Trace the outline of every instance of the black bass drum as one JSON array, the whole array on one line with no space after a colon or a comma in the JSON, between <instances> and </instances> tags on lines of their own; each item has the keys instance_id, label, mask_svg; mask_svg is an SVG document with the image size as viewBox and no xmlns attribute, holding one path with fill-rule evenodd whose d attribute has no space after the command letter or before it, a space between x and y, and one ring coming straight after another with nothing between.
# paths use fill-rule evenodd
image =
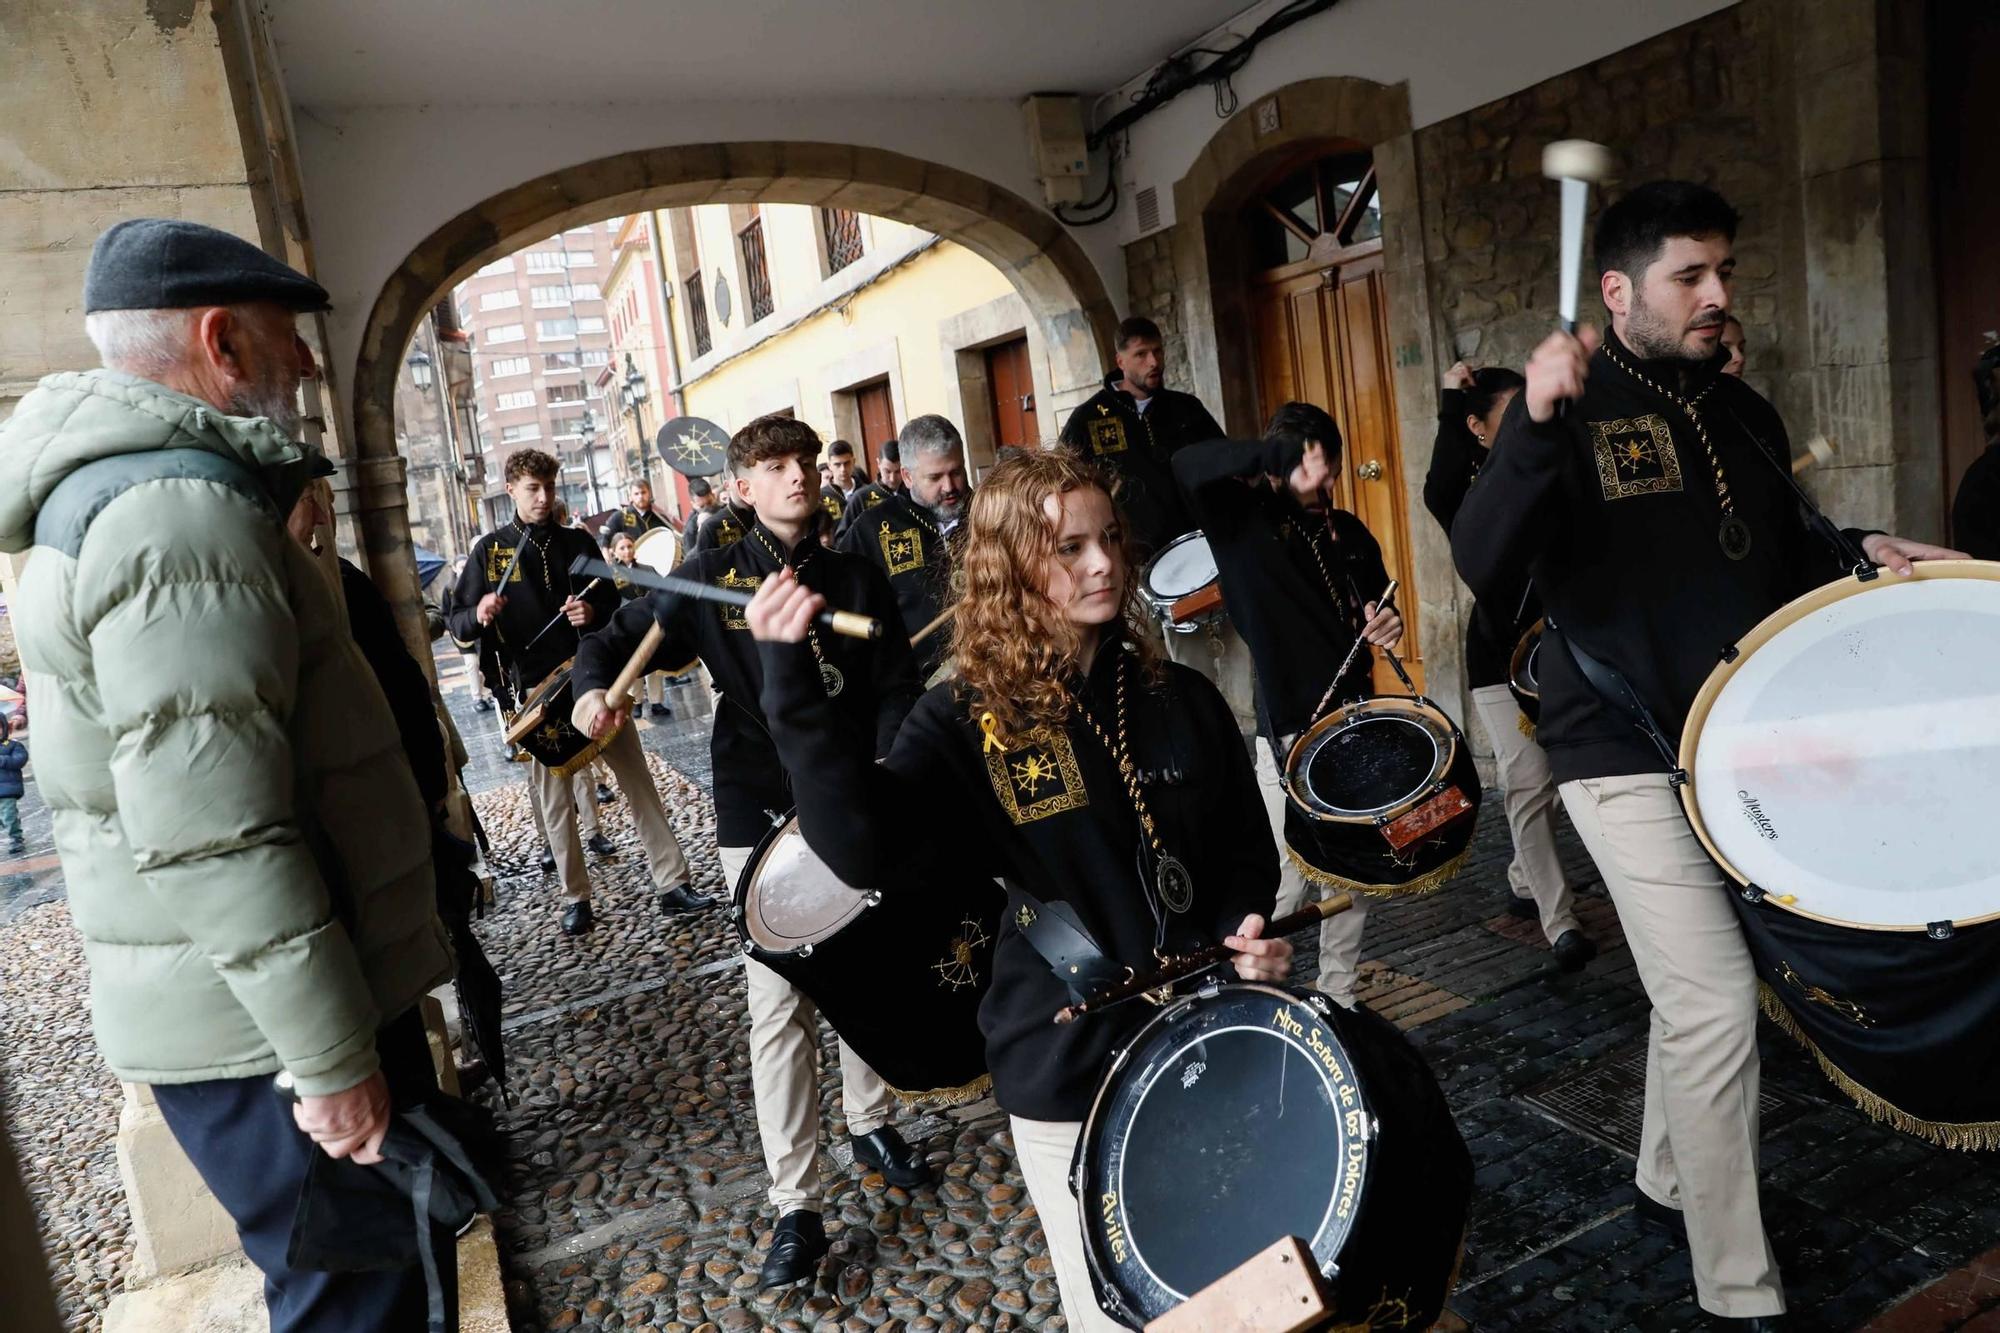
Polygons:
<instances>
[{"instance_id":1,"label":"black bass drum","mask_svg":"<svg viewBox=\"0 0 2000 1333\"><path fill-rule=\"evenodd\" d=\"M735 889L732 915L746 954L778 973L812 1000L833 1029L907 1104L943 1106L974 1100L991 1087L976 1013L992 979L993 946L1005 897L992 881L972 878L925 893L882 894L850 888L808 847L793 815L762 838Z\"/></svg>"},{"instance_id":2,"label":"black bass drum","mask_svg":"<svg viewBox=\"0 0 2000 1333\"><path fill-rule=\"evenodd\" d=\"M1214 985L1167 1005L1115 1056L1082 1131L1070 1182L1081 1207L1086 1256L1105 1313L1134 1329L1156 1319L1286 1235L1304 1240L1333 1292L1336 1326L1424 1329L1439 1318L1453 1281L1471 1199L1472 1161L1432 1072L1401 1032L1368 1011L1348 1011L1314 992L1254 984Z\"/></svg>"},{"instance_id":3,"label":"black bass drum","mask_svg":"<svg viewBox=\"0 0 2000 1333\"><path fill-rule=\"evenodd\" d=\"M1482 792L1471 751L1455 722L1423 697L1380 696L1339 707L1304 732L1290 750L1285 767L1287 848L1304 875L1325 886L1383 894L1416 893L1436 889L1456 873L1471 842Z\"/></svg>"}]
</instances>

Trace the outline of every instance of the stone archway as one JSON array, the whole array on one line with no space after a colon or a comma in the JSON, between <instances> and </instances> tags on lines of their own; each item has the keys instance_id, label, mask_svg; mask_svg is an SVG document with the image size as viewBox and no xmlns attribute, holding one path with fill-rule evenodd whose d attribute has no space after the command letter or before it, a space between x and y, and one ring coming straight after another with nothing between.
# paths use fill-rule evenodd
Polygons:
<instances>
[{"instance_id":1,"label":"stone archway","mask_svg":"<svg viewBox=\"0 0 2000 1333\"><path fill-rule=\"evenodd\" d=\"M363 462L394 457L393 392L405 344L422 316L457 283L487 262L570 227L635 210L734 202L792 203L841 207L907 222L949 239L986 259L1008 277L1027 305L1045 344L1056 409L1063 409L1096 391L1118 317L1100 278L1082 250L1051 215L1021 197L961 170L876 148L809 142L751 142L676 146L627 153L564 168L493 196L442 225L413 250L385 285L367 319L356 360L353 393L356 456Z\"/></svg>"},{"instance_id":2,"label":"stone archway","mask_svg":"<svg viewBox=\"0 0 2000 1333\"><path fill-rule=\"evenodd\" d=\"M1292 83L1246 105L1218 129L1174 187L1173 269L1179 284L1177 308L1195 391L1212 404L1231 433L1258 432L1254 331L1248 306L1239 211L1252 192L1285 168L1333 151L1366 147L1372 153L1382 211L1383 257L1395 414L1402 427L1401 479L1406 497L1420 496L1429 462L1440 362L1423 236L1423 218L1407 88L1351 77L1326 77ZM1419 619L1425 626L1427 692L1460 718L1467 712L1461 642L1455 628L1465 612L1446 537L1431 521L1414 517L1408 527Z\"/></svg>"}]
</instances>

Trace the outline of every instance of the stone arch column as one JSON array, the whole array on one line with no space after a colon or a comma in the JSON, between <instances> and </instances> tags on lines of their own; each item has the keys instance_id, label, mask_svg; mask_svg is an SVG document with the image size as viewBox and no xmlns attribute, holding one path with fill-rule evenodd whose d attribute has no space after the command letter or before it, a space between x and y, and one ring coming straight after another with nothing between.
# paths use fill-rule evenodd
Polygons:
<instances>
[{"instance_id":1,"label":"stone arch column","mask_svg":"<svg viewBox=\"0 0 2000 1333\"><path fill-rule=\"evenodd\" d=\"M1330 152L1364 147L1372 152L1383 216L1383 251L1396 411L1401 431L1402 482L1409 496L1419 496L1429 463L1441 360L1438 325L1433 316L1415 140L1411 128L1407 87L1342 76L1296 81L1246 105L1220 126L1174 187L1173 269L1180 282L1178 301L1195 392L1212 404L1231 433L1258 432L1253 330L1247 304L1238 210L1272 175ZM1457 582L1445 536L1413 504L1410 526L1429 693L1462 720L1469 713L1459 633L1470 600Z\"/></svg>"}]
</instances>

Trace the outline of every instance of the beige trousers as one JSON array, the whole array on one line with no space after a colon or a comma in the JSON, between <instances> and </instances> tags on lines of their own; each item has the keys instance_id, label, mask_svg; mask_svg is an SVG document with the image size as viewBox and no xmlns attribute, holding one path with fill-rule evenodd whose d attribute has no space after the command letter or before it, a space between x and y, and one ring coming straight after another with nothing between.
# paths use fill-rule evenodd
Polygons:
<instances>
[{"instance_id":1,"label":"beige trousers","mask_svg":"<svg viewBox=\"0 0 2000 1333\"><path fill-rule=\"evenodd\" d=\"M760 1141L772 1183L766 1197L779 1215L801 1208L819 1210L821 1195L817 1158L819 1134L818 1080L820 1047L817 1006L776 972L754 959L745 959L746 987L750 1029L751 1074ZM878 1075L842 1040L838 1045L843 1080L842 1105L850 1135L866 1135L888 1124L895 1098ZM727 886L734 886L755 849L744 847L719 847L718 854Z\"/></svg>"},{"instance_id":2,"label":"beige trousers","mask_svg":"<svg viewBox=\"0 0 2000 1333\"><path fill-rule=\"evenodd\" d=\"M1096 1300L1083 1245L1081 1216L1067 1176L1082 1127L1080 1122L1046 1122L1010 1116L1010 1130L1027 1189L1041 1221L1066 1321L1071 1333L1121 1333L1123 1326L1104 1313Z\"/></svg>"},{"instance_id":3,"label":"beige trousers","mask_svg":"<svg viewBox=\"0 0 2000 1333\"><path fill-rule=\"evenodd\" d=\"M1711 1313L1737 1318L1775 1315L1785 1310L1781 1278L1763 1228L1757 1187L1760 1071L1756 1034L1756 980L1746 944L1725 893L1724 878L1696 840L1664 773L1563 782L1561 796L1613 899L1652 1007L1643 1131L1636 1176L1639 1189L1685 1215L1699 1304Z\"/></svg>"},{"instance_id":4,"label":"beige trousers","mask_svg":"<svg viewBox=\"0 0 2000 1333\"><path fill-rule=\"evenodd\" d=\"M1352 908L1321 922L1319 936L1319 976L1315 987L1346 1007L1354 1007L1362 941L1370 900L1367 894L1351 893ZM1255 746L1257 780L1278 849L1281 867L1275 914L1282 917L1323 896L1327 891L1305 879L1285 847L1284 826L1286 801L1281 768L1270 742L1259 736Z\"/></svg>"},{"instance_id":5,"label":"beige trousers","mask_svg":"<svg viewBox=\"0 0 2000 1333\"><path fill-rule=\"evenodd\" d=\"M601 752L626 801L649 862L654 887L664 889L688 883L688 868L653 782L635 729L628 723ZM594 799L588 767L565 779L537 763L531 780L541 822L555 856L562 896L569 901L588 900L591 891L577 821L580 784L586 805Z\"/></svg>"},{"instance_id":6,"label":"beige trousers","mask_svg":"<svg viewBox=\"0 0 2000 1333\"><path fill-rule=\"evenodd\" d=\"M1566 932L1580 928L1556 848L1555 792L1545 751L1520 728L1524 718L1507 685L1489 685L1472 691L1473 706L1495 752L1498 780L1515 853L1507 874L1514 897L1535 901L1545 939L1552 944Z\"/></svg>"}]
</instances>

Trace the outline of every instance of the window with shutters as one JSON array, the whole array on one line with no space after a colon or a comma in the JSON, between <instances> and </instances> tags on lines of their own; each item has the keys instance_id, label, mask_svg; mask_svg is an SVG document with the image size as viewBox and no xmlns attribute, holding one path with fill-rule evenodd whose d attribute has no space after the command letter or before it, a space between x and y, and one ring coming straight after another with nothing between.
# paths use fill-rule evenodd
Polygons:
<instances>
[{"instance_id":1,"label":"window with shutters","mask_svg":"<svg viewBox=\"0 0 2000 1333\"><path fill-rule=\"evenodd\" d=\"M522 425L504 427L501 432L502 443L512 443L541 439L541 428L539 423L528 423Z\"/></svg>"},{"instance_id":2,"label":"window with shutters","mask_svg":"<svg viewBox=\"0 0 2000 1333\"><path fill-rule=\"evenodd\" d=\"M748 322L752 324L771 315L775 308L765 251L761 217L753 220L739 232L739 242L743 259L749 307Z\"/></svg>"},{"instance_id":3,"label":"window with shutters","mask_svg":"<svg viewBox=\"0 0 2000 1333\"><path fill-rule=\"evenodd\" d=\"M559 250L529 251L526 256L528 272L535 273L561 272L564 268L563 255Z\"/></svg>"},{"instance_id":4,"label":"window with shutters","mask_svg":"<svg viewBox=\"0 0 2000 1333\"><path fill-rule=\"evenodd\" d=\"M563 285L536 285L531 288L532 304L537 307L559 307L568 305L570 301L569 289Z\"/></svg>"},{"instance_id":5,"label":"window with shutters","mask_svg":"<svg viewBox=\"0 0 2000 1333\"><path fill-rule=\"evenodd\" d=\"M525 328L521 323L496 326L487 330L484 337L485 344L489 345L513 342L525 339Z\"/></svg>"},{"instance_id":6,"label":"window with shutters","mask_svg":"<svg viewBox=\"0 0 2000 1333\"><path fill-rule=\"evenodd\" d=\"M537 337L541 340L562 340L574 338L577 332L578 322L574 317L537 321Z\"/></svg>"},{"instance_id":7,"label":"window with shutters","mask_svg":"<svg viewBox=\"0 0 2000 1333\"><path fill-rule=\"evenodd\" d=\"M528 373L531 369L530 357L507 357L494 359L487 374L492 378L506 377Z\"/></svg>"},{"instance_id":8,"label":"window with shutters","mask_svg":"<svg viewBox=\"0 0 2000 1333\"><path fill-rule=\"evenodd\" d=\"M860 259L865 252L859 215L852 210L822 207L820 211L829 274L837 272Z\"/></svg>"},{"instance_id":9,"label":"window with shutters","mask_svg":"<svg viewBox=\"0 0 2000 1333\"><path fill-rule=\"evenodd\" d=\"M712 346L706 302L700 271L686 278L684 285L685 298L684 302L691 340L696 358L709 354Z\"/></svg>"},{"instance_id":10,"label":"window with shutters","mask_svg":"<svg viewBox=\"0 0 2000 1333\"><path fill-rule=\"evenodd\" d=\"M532 389L499 394L496 399L496 408L501 411L533 407L537 401Z\"/></svg>"},{"instance_id":11,"label":"window with shutters","mask_svg":"<svg viewBox=\"0 0 2000 1333\"><path fill-rule=\"evenodd\" d=\"M581 381L558 384L551 384L545 387L546 401L552 404L585 401L587 394L586 386Z\"/></svg>"},{"instance_id":12,"label":"window with shutters","mask_svg":"<svg viewBox=\"0 0 2000 1333\"><path fill-rule=\"evenodd\" d=\"M480 299L480 307L481 311L513 308L520 306L520 295L517 289L507 289L483 293Z\"/></svg>"}]
</instances>

